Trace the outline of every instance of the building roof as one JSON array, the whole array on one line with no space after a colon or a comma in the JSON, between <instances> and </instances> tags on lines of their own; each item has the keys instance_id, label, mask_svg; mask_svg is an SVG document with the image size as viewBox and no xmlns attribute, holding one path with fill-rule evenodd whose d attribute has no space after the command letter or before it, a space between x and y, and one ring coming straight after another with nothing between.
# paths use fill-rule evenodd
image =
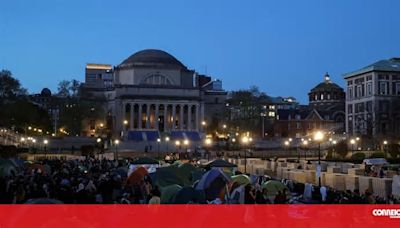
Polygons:
<instances>
[{"instance_id":1,"label":"building roof","mask_svg":"<svg viewBox=\"0 0 400 228\"><path fill-rule=\"evenodd\" d=\"M400 57L397 57L386 60L381 60L374 63L358 70L353 72L351 72L344 74L344 78L347 78L365 73L373 71L379 71L400 72Z\"/></svg>"},{"instance_id":2,"label":"building roof","mask_svg":"<svg viewBox=\"0 0 400 228\"><path fill-rule=\"evenodd\" d=\"M330 79L330 77L328 73L327 72L324 76L324 81L318 84L318 85L311 89L311 92L326 92L338 90L336 91L343 91L343 90L340 86L335 83L333 83Z\"/></svg>"},{"instance_id":3,"label":"building roof","mask_svg":"<svg viewBox=\"0 0 400 228\"><path fill-rule=\"evenodd\" d=\"M141 51L140 51L133 54L122 62L118 67L144 66L164 66L178 68L186 68L182 63L173 56L165 51L153 49L146 49Z\"/></svg>"}]
</instances>

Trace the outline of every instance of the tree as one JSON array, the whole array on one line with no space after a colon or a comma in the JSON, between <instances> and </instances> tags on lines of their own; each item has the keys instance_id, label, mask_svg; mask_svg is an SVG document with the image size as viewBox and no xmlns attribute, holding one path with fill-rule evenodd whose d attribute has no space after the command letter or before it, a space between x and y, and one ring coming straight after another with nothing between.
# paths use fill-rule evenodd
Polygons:
<instances>
[{"instance_id":1,"label":"tree","mask_svg":"<svg viewBox=\"0 0 400 228\"><path fill-rule=\"evenodd\" d=\"M71 93L70 95L71 82L66 80L62 80L64 81L60 81L58 85L58 96L63 97L63 98L70 97Z\"/></svg>"},{"instance_id":2,"label":"tree","mask_svg":"<svg viewBox=\"0 0 400 228\"><path fill-rule=\"evenodd\" d=\"M345 158L348 152L348 146L346 141L340 141L340 142L336 144L335 148L335 152L341 156L343 158Z\"/></svg>"},{"instance_id":3,"label":"tree","mask_svg":"<svg viewBox=\"0 0 400 228\"><path fill-rule=\"evenodd\" d=\"M5 99L12 99L18 96L22 95L26 95L27 93L26 89L22 88L20 83L18 79L13 78L12 74L10 71L6 70L1 70L0 73L0 97L2 100Z\"/></svg>"},{"instance_id":4,"label":"tree","mask_svg":"<svg viewBox=\"0 0 400 228\"><path fill-rule=\"evenodd\" d=\"M81 85L80 82L74 79L70 82L70 85L68 89L69 89L71 96L76 97L78 96L79 90Z\"/></svg>"}]
</instances>

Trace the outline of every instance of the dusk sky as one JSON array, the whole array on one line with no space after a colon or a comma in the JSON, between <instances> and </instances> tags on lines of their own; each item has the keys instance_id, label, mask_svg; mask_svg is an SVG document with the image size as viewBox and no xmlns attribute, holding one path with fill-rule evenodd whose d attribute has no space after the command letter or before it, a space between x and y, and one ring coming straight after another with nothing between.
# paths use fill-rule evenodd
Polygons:
<instances>
[{"instance_id":1,"label":"dusk sky","mask_svg":"<svg viewBox=\"0 0 400 228\"><path fill-rule=\"evenodd\" d=\"M188 1L152 1L122 1L78 0L58 1L54 0L40 1L2 0L0 4L0 69L9 69L30 92L39 92L45 86L55 91L60 80L77 79L84 82L84 69L86 63L106 63L117 65L130 55L140 50L149 48L162 49L173 55L189 68L223 80L225 90L234 90L256 85L263 91L272 96L293 96L303 103L307 103L307 94L311 88L321 81L325 72L329 72L333 80L343 87L342 74L358 69L381 59L385 59L400 55L400 0L342 0L328 1L322 0L292 1L280 0L218 1L214 0Z\"/></svg>"}]
</instances>

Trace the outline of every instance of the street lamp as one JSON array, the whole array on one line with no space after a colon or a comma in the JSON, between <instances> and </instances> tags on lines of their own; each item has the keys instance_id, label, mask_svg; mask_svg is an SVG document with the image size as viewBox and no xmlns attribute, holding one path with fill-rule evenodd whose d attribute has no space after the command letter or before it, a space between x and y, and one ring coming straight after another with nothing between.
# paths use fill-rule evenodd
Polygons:
<instances>
[{"instance_id":1,"label":"street lamp","mask_svg":"<svg viewBox=\"0 0 400 228\"><path fill-rule=\"evenodd\" d=\"M183 142L186 147L185 151L186 150L187 153L188 151L189 140L185 139L184 142Z\"/></svg>"},{"instance_id":2,"label":"street lamp","mask_svg":"<svg viewBox=\"0 0 400 228\"><path fill-rule=\"evenodd\" d=\"M175 144L177 148L178 154L179 152L180 146L181 144L179 140L177 140L176 139Z\"/></svg>"},{"instance_id":3,"label":"street lamp","mask_svg":"<svg viewBox=\"0 0 400 228\"><path fill-rule=\"evenodd\" d=\"M206 150L207 158L209 161L210 156L209 151L210 145L211 147L212 142L211 138L206 138L205 140L205 144L207 149Z\"/></svg>"},{"instance_id":4,"label":"street lamp","mask_svg":"<svg viewBox=\"0 0 400 228\"><path fill-rule=\"evenodd\" d=\"M43 142L44 146L45 158L47 157L47 148L48 140L46 139L45 138Z\"/></svg>"},{"instance_id":5,"label":"street lamp","mask_svg":"<svg viewBox=\"0 0 400 228\"><path fill-rule=\"evenodd\" d=\"M305 150L305 161L307 157L306 158L307 154L307 152L306 148L307 150L308 141L306 140L304 140L303 143Z\"/></svg>"},{"instance_id":6,"label":"street lamp","mask_svg":"<svg viewBox=\"0 0 400 228\"><path fill-rule=\"evenodd\" d=\"M321 141L322 141L324 137L324 133L321 131L316 131L314 135L314 139L317 143L318 141L318 164L317 171L319 187L321 187L321 155Z\"/></svg>"},{"instance_id":7,"label":"street lamp","mask_svg":"<svg viewBox=\"0 0 400 228\"><path fill-rule=\"evenodd\" d=\"M167 153L169 150L169 143L170 139L167 135L167 137L165 137L165 140L167 144Z\"/></svg>"},{"instance_id":8,"label":"street lamp","mask_svg":"<svg viewBox=\"0 0 400 228\"><path fill-rule=\"evenodd\" d=\"M118 139L115 139L114 143L115 145L115 160L118 160L118 146L120 142Z\"/></svg>"},{"instance_id":9,"label":"street lamp","mask_svg":"<svg viewBox=\"0 0 400 228\"><path fill-rule=\"evenodd\" d=\"M242 138L242 142L244 146L244 150L245 166L245 173L247 173L247 150L246 152L247 148L246 147L247 145L250 141L249 137L245 136Z\"/></svg>"},{"instance_id":10,"label":"street lamp","mask_svg":"<svg viewBox=\"0 0 400 228\"><path fill-rule=\"evenodd\" d=\"M332 141L333 145L332 152L333 153L332 157L335 158L336 157L335 154L335 149L337 142L338 141L334 140Z\"/></svg>"},{"instance_id":11,"label":"street lamp","mask_svg":"<svg viewBox=\"0 0 400 228\"><path fill-rule=\"evenodd\" d=\"M384 147L384 155L386 159L387 157L387 147L388 141L386 140L383 141Z\"/></svg>"},{"instance_id":12,"label":"street lamp","mask_svg":"<svg viewBox=\"0 0 400 228\"><path fill-rule=\"evenodd\" d=\"M159 138L157 138L158 151L158 155L157 156L159 160L160 158L160 147L161 139Z\"/></svg>"},{"instance_id":13,"label":"street lamp","mask_svg":"<svg viewBox=\"0 0 400 228\"><path fill-rule=\"evenodd\" d=\"M353 138L352 140L351 138L350 143L352 146L352 156L354 152L354 146L356 142Z\"/></svg>"}]
</instances>

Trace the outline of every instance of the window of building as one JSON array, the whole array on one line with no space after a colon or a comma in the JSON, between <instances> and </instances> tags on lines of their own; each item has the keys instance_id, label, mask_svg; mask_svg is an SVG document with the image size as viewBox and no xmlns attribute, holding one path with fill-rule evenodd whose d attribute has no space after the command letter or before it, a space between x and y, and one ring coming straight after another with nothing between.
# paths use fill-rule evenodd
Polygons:
<instances>
[{"instance_id":1,"label":"window of building","mask_svg":"<svg viewBox=\"0 0 400 228\"><path fill-rule=\"evenodd\" d=\"M348 112L349 114L353 113L353 105L352 104L348 104Z\"/></svg>"},{"instance_id":2,"label":"window of building","mask_svg":"<svg viewBox=\"0 0 400 228\"><path fill-rule=\"evenodd\" d=\"M395 84L396 92L395 93L396 95L400 95L400 83L399 82Z\"/></svg>"},{"instance_id":3,"label":"window of building","mask_svg":"<svg viewBox=\"0 0 400 228\"><path fill-rule=\"evenodd\" d=\"M296 120L300 120L301 118L302 117L298 114L296 114L295 117Z\"/></svg>"},{"instance_id":4,"label":"window of building","mask_svg":"<svg viewBox=\"0 0 400 228\"><path fill-rule=\"evenodd\" d=\"M372 95L372 83L367 83L367 95L370 96Z\"/></svg>"},{"instance_id":5,"label":"window of building","mask_svg":"<svg viewBox=\"0 0 400 228\"><path fill-rule=\"evenodd\" d=\"M388 95L388 82L379 82L379 94L382 95Z\"/></svg>"},{"instance_id":6,"label":"window of building","mask_svg":"<svg viewBox=\"0 0 400 228\"><path fill-rule=\"evenodd\" d=\"M321 94L321 100L324 100L324 94Z\"/></svg>"},{"instance_id":7,"label":"window of building","mask_svg":"<svg viewBox=\"0 0 400 228\"><path fill-rule=\"evenodd\" d=\"M268 114L269 117L275 117L275 112L270 111Z\"/></svg>"},{"instance_id":8,"label":"window of building","mask_svg":"<svg viewBox=\"0 0 400 228\"><path fill-rule=\"evenodd\" d=\"M379 110L382 112L388 112L389 107L389 103L386 101L383 101L379 102Z\"/></svg>"},{"instance_id":9,"label":"window of building","mask_svg":"<svg viewBox=\"0 0 400 228\"><path fill-rule=\"evenodd\" d=\"M301 123L297 122L296 124L296 128L299 129L301 129Z\"/></svg>"},{"instance_id":10,"label":"window of building","mask_svg":"<svg viewBox=\"0 0 400 228\"><path fill-rule=\"evenodd\" d=\"M147 77L143 80L142 84L153 85L172 85L171 81L166 77L160 74L154 74Z\"/></svg>"},{"instance_id":11,"label":"window of building","mask_svg":"<svg viewBox=\"0 0 400 228\"><path fill-rule=\"evenodd\" d=\"M372 112L372 101L368 101L367 103L366 101L366 111L370 113Z\"/></svg>"},{"instance_id":12,"label":"window of building","mask_svg":"<svg viewBox=\"0 0 400 228\"><path fill-rule=\"evenodd\" d=\"M350 88L348 88L348 99L352 99L353 97L353 90L350 86Z\"/></svg>"}]
</instances>

